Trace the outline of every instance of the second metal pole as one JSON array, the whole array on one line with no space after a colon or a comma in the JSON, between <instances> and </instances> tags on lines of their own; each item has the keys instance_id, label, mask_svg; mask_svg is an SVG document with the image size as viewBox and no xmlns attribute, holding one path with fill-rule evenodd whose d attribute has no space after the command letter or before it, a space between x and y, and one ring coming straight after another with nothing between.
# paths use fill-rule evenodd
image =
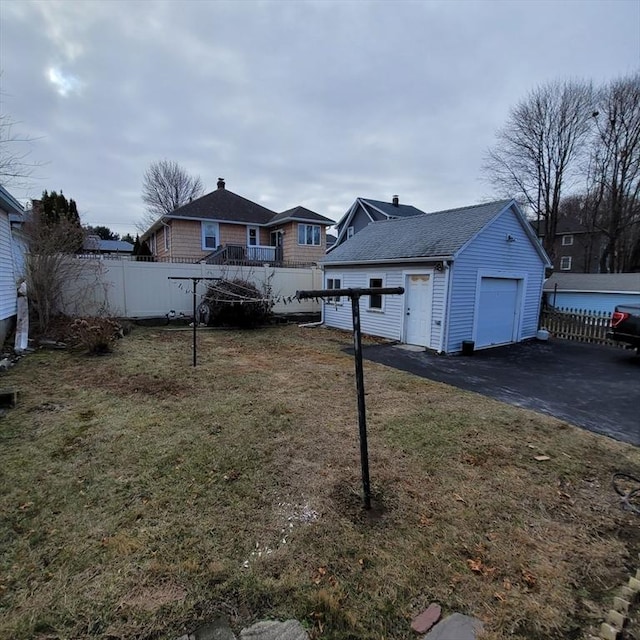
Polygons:
<instances>
[{"instance_id":1,"label":"second metal pole","mask_svg":"<svg viewBox=\"0 0 640 640\"><path fill-rule=\"evenodd\" d=\"M353 295L351 300L353 321L355 366L357 393L360 446L362 477L364 500L364 508L368 510L371 509L371 495L369 473L365 399L361 339L359 305L360 299L360 295Z\"/></svg>"}]
</instances>

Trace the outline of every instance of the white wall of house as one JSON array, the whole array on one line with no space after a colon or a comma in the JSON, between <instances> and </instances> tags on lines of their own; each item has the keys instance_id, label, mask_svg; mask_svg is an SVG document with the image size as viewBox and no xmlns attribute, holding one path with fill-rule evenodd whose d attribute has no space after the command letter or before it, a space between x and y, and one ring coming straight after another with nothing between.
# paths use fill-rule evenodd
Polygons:
<instances>
[{"instance_id":1,"label":"white wall of house","mask_svg":"<svg viewBox=\"0 0 640 640\"><path fill-rule=\"evenodd\" d=\"M368 288L372 278L383 278L383 287L407 287L407 278L412 275L428 274L432 283L431 294L431 316L429 342L423 346L439 351L442 347L443 315L445 306L446 284L449 270L438 271L434 269L434 264L426 262L422 264L381 265L376 267L342 267L326 264L323 287L327 287L327 279L341 278L341 288ZM383 296L383 310L369 310L369 297L361 297L360 306L361 331L366 334L405 342L406 320L406 294ZM324 302L324 322L329 326L348 330L352 329L352 312L350 299L342 297L340 303Z\"/></svg>"},{"instance_id":2,"label":"white wall of house","mask_svg":"<svg viewBox=\"0 0 640 640\"><path fill-rule=\"evenodd\" d=\"M271 287L273 297L280 298L294 296L297 290L319 289L322 285L322 274L319 268L295 269L264 267L229 267L213 265L142 262L123 260L103 260L88 259L80 261L85 265L80 278L73 282L69 282L64 292L64 311L72 315L98 315L104 313L120 317L132 318L161 317L174 310L176 314L192 315L192 281L169 280L170 277L220 277L228 279L240 278L251 282L261 289L267 282ZM321 306L314 300L286 303L279 298L273 309L274 313L282 314L319 312ZM202 281L197 287L198 295L206 291L206 282Z\"/></svg>"},{"instance_id":3,"label":"white wall of house","mask_svg":"<svg viewBox=\"0 0 640 640\"><path fill-rule=\"evenodd\" d=\"M0 209L0 346L4 343L11 324L16 313L17 297L16 281L14 267L13 245L10 224L8 214L4 211Z\"/></svg>"}]
</instances>

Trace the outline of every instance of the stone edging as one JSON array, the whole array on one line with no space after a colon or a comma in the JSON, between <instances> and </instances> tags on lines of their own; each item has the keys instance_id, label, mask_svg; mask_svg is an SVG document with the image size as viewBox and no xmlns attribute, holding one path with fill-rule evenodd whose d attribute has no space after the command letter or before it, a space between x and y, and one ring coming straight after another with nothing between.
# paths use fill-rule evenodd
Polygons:
<instances>
[{"instance_id":1,"label":"stone edging","mask_svg":"<svg viewBox=\"0 0 640 640\"><path fill-rule=\"evenodd\" d=\"M618 596L614 597L613 606L607 614L605 622L602 623L597 638L603 640L618 640L628 620L629 610L633 604L637 602L640 597L640 569L637 569L635 577L630 577L627 583L621 588Z\"/></svg>"}]
</instances>

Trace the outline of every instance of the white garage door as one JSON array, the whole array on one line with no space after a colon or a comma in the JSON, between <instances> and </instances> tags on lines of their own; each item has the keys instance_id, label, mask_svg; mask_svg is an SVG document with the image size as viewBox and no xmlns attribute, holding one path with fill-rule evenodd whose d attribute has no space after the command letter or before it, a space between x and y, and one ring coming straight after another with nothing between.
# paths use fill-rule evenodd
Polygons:
<instances>
[{"instance_id":1,"label":"white garage door","mask_svg":"<svg viewBox=\"0 0 640 640\"><path fill-rule=\"evenodd\" d=\"M480 347L510 343L517 340L519 286L520 280L516 279L487 277L481 278L476 337L476 347Z\"/></svg>"}]
</instances>

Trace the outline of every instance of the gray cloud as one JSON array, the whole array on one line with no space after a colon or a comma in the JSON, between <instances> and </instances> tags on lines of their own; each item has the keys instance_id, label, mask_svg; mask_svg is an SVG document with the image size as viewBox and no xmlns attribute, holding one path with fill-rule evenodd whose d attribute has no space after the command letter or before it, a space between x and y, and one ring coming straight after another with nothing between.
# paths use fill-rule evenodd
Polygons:
<instances>
[{"instance_id":1,"label":"gray cloud","mask_svg":"<svg viewBox=\"0 0 640 640\"><path fill-rule=\"evenodd\" d=\"M387 199L398 192L402 200L427 210L473 203L491 194L480 178L482 157L512 105L537 84L560 77L589 78L599 83L635 70L640 62L640 5L636 2L269 2L31 2L4 0L0 10L3 110L22 122L21 129L41 138L34 146L33 158L45 162L31 191L17 196L37 196L44 188L61 189L76 199L87 223L105 224L120 232L132 231L142 212L140 190L143 172L151 161L168 157L201 176L209 191L219 176L226 177L229 189L279 211L300 204L337 219L358 195Z\"/></svg>"}]
</instances>

